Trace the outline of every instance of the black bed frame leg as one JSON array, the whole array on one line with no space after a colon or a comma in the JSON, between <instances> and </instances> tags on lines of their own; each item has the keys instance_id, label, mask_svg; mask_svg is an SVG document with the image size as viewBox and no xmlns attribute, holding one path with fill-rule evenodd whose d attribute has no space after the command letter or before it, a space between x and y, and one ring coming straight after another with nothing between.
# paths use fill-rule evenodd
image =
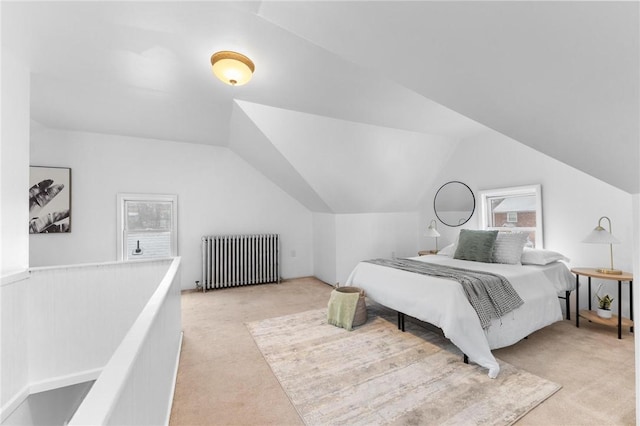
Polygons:
<instances>
[{"instance_id":1,"label":"black bed frame leg","mask_svg":"<svg viewBox=\"0 0 640 426\"><path fill-rule=\"evenodd\" d=\"M467 355L465 354L463 354L463 361L465 364L469 364L469 359Z\"/></svg>"},{"instance_id":2,"label":"black bed frame leg","mask_svg":"<svg viewBox=\"0 0 640 426\"><path fill-rule=\"evenodd\" d=\"M398 329L400 329L403 333L405 330L405 317L404 313L398 312Z\"/></svg>"}]
</instances>

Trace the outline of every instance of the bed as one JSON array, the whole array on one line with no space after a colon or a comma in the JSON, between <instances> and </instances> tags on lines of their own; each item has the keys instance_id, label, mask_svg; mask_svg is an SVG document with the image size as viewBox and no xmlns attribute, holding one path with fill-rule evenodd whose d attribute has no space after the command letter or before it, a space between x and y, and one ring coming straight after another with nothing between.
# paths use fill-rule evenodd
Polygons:
<instances>
[{"instance_id":1,"label":"bed","mask_svg":"<svg viewBox=\"0 0 640 426\"><path fill-rule=\"evenodd\" d=\"M367 297L380 304L440 328L444 333L470 360L487 369L489 377L496 378L501 368L490 351L514 344L535 331L561 320L562 314L558 297L565 298L568 306L569 292L575 289L575 279L564 262L552 260L543 265L490 263L457 259L447 255L430 255L410 258L417 261L500 274L507 279L523 301L522 305L500 318L493 318L486 329L482 328L478 315L469 302L460 283L447 279L423 275L363 261L356 266L348 278L346 285L359 287L365 290ZM536 256L542 251L530 250Z\"/></svg>"}]
</instances>

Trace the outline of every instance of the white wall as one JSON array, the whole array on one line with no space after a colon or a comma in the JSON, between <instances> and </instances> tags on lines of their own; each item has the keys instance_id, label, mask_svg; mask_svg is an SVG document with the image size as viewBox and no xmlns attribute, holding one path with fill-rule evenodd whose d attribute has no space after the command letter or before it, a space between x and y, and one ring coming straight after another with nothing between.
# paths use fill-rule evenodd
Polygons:
<instances>
[{"instance_id":1,"label":"white wall","mask_svg":"<svg viewBox=\"0 0 640 426\"><path fill-rule=\"evenodd\" d=\"M570 258L572 267L594 267L607 266L609 262L608 246L580 243L597 224L601 216L609 216L613 225L613 233L622 243L614 246L614 262L616 267L632 271L633 237L632 198L630 194L536 151L498 133L489 132L481 136L464 140L459 146L452 160L444 167L435 186L424 199L420 222L426 226L435 216L433 209L433 197L440 186L448 180L459 180L470 186L477 198L477 191L497 188L541 183L545 248L560 251ZM450 228L440 223L438 228L443 237L442 244L453 241L460 228ZM605 280L603 290L617 298L617 284ZM478 205L476 211L464 228L476 228L478 224ZM623 295L623 312L628 313L628 286L624 285ZM581 306L586 306L588 293L584 290L581 294ZM602 167L614 167L604 161ZM601 281L594 280L596 290ZM422 244L427 244L426 237L422 237Z\"/></svg>"},{"instance_id":2,"label":"white wall","mask_svg":"<svg viewBox=\"0 0 640 426\"><path fill-rule=\"evenodd\" d=\"M313 217L314 237L314 275L329 284L334 285L338 283L344 285L353 268L362 260L375 258L406 257L417 256L418 247L416 233L418 225L418 212L406 213L327 214L315 213Z\"/></svg>"},{"instance_id":3,"label":"white wall","mask_svg":"<svg viewBox=\"0 0 640 426\"><path fill-rule=\"evenodd\" d=\"M1 108L0 183L0 207L1 275L6 276L13 273L26 270L28 266L28 247L29 241L26 232L28 228L28 203L27 192L29 180L29 156L30 86L29 70L12 55L10 51L3 47L2 52L2 72L1 80L2 102Z\"/></svg>"},{"instance_id":4,"label":"white wall","mask_svg":"<svg viewBox=\"0 0 640 426\"><path fill-rule=\"evenodd\" d=\"M408 257L417 256L418 246L417 242L418 216L417 212L409 213L384 213L346 214L336 215L336 281L343 285L354 267L362 260L381 257L385 258L396 257Z\"/></svg>"},{"instance_id":5,"label":"white wall","mask_svg":"<svg viewBox=\"0 0 640 426\"><path fill-rule=\"evenodd\" d=\"M331 285L335 285L336 281L336 215L325 213L313 213L313 275L317 278Z\"/></svg>"},{"instance_id":6,"label":"white wall","mask_svg":"<svg viewBox=\"0 0 640 426\"><path fill-rule=\"evenodd\" d=\"M27 310L28 292L27 285L28 277L25 272L28 266L28 201L27 197L29 161L29 99L30 89L29 70L22 64L3 45L2 54L1 90L2 94L1 117L0 173L0 266L2 279L0 283L0 410L25 389L28 381L27 354Z\"/></svg>"},{"instance_id":7,"label":"white wall","mask_svg":"<svg viewBox=\"0 0 640 426\"><path fill-rule=\"evenodd\" d=\"M312 219L309 211L260 174L228 148L110 135L42 129L33 132L31 140L32 163L40 165L72 167L72 230L71 234L45 235L32 235L30 242L30 266L56 265L116 260L116 194L120 192L143 193L166 193L178 195L178 252L182 259L182 284L184 288L194 288L196 280L201 280L200 240L203 235L235 233L279 233L281 237L281 275L285 278L312 275Z\"/></svg>"}]
</instances>

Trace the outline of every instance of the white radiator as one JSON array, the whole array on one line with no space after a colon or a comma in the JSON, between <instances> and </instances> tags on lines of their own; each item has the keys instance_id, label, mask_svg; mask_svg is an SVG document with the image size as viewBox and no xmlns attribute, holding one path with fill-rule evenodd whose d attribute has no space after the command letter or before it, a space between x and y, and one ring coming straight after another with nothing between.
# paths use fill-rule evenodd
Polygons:
<instances>
[{"instance_id":1,"label":"white radiator","mask_svg":"<svg viewBox=\"0 0 640 426\"><path fill-rule=\"evenodd\" d=\"M202 289L205 290L256 284L279 282L279 234L259 234L257 235L240 235L206 236L202 237L202 263L203 267L202 280Z\"/></svg>"}]
</instances>

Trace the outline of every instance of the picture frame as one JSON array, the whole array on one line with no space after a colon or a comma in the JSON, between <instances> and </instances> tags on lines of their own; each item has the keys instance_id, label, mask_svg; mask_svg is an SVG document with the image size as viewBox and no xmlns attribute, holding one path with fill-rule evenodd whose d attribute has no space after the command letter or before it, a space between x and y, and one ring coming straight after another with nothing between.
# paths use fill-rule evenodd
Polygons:
<instances>
[{"instance_id":1,"label":"picture frame","mask_svg":"<svg viewBox=\"0 0 640 426\"><path fill-rule=\"evenodd\" d=\"M30 166L29 185L29 234L71 233L71 168L62 167Z\"/></svg>"}]
</instances>

